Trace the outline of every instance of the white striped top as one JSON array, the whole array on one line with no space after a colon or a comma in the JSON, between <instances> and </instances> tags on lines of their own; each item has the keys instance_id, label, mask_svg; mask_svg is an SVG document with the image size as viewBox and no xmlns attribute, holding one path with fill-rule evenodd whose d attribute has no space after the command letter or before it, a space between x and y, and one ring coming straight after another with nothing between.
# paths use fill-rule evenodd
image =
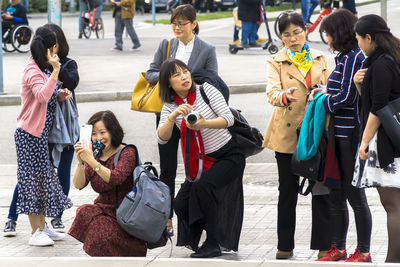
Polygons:
<instances>
[{"instance_id":1,"label":"white striped top","mask_svg":"<svg viewBox=\"0 0 400 267\"><path fill-rule=\"evenodd\" d=\"M198 85L196 88L196 99L193 105L193 109L201 114L206 120L214 119L220 117L224 118L227 122L227 127L233 126L234 118L222 94L215 87L208 83L204 83L203 86L204 91L210 102L211 109L207 103L203 100ZM232 137L230 133L227 129L213 129L205 128L200 130L203 140L206 155L207 154L214 152L223 147ZM161 113L159 127L166 121L168 116L177 108L177 106L174 101L173 103L165 103L162 109ZM180 130L180 128L183 116L178 116L175 123ZM158 135L158 128L157 130L157 138L159 144L165 144L168 142L161 139ZM188 99L183 99L186 104Z\"/></svg>"}]
</instances>

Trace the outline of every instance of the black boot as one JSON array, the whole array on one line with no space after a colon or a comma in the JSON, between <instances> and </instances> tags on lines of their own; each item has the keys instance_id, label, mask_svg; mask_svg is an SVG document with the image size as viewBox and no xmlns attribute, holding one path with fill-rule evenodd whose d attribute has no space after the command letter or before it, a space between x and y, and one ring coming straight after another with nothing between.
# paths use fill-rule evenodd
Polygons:
<instances>
[{"instance_id":1,"label":"black boot","mask_svg":"<svg viewBox=\"0 0 400 267\"><path fill-rule=\"evenodd\" d=\"M207 238L205 242L203 244L196 252L191 254L190 257L195 258L209 258L221 256L221 251L217 241L215 239Z\"/></svg>"}]
</instances>

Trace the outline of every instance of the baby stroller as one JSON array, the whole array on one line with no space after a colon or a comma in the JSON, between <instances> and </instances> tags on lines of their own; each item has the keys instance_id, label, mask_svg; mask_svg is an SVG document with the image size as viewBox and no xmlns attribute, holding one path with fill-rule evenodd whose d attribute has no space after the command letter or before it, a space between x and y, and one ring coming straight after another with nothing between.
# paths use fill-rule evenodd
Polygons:
<instances>
[{"instance_id":1,"label":"baby stroller","mask_svg":"<svg viewBox=\"0 0 400 267\"><path fill-rule=\"evenodd\" d=\"M266 26L268 36L268 40L264 43L262 47L252 48L253 47L247 48L237 44L229 44L229 51L231 54L235 54L240 50L263 50L268 49L269 54L274 54L278 52L279 51L279 47L278 46L277 41L273 40L271 34L269 27L265 9L265 4L263 0L262 6L261 4L262 8L263 19Z\"/></svg>"}]
</instances>

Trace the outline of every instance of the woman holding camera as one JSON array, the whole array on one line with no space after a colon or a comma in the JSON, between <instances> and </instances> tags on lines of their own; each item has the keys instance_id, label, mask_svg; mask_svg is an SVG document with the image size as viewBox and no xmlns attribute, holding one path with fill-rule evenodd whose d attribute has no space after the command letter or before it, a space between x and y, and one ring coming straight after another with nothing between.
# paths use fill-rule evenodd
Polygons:
<instances>
[{"instance_id":1,"label":"woman holding camera","mask_svg":"<svg viewBox=\"0 0 400 267\"><path fill-rule=\"evenodd\" d=\"M243 216L243 197L242 178L245 165L245 158L243 154L238 148L230 133L226 128L233 125L234 118L222 94L215 87L205 82L201 88L192 82L191 73L188 66L180 60L172 59L164 62L161 67L159 83L160 87L160 96L164 104L161 114L160 124L157 131L158 141L161 146L167 143L171 137L175 126L179 129L180 133L183 158L185 158L186 180L182 185L174 201L174 206L178 219L178 246L189 246L196 252L190 255L194 258L204 258L221 256L220 246L237 252ZM200 237L203 230L207 232L207 238L202 246L198 248ZM204 100L200 90L211 100L209 106ZM195 117L189 119L188 114Z\"/></svg>"},{"instance_id":2,"label":"woman holding camera","mask_svg":"<svg viewBox=\"0 0 400 267\"><path fill-rule=\"evenodd\" d=\"M79 142L74 147L79 163L76 169L73 179L73 183L76 188L80 190L87 186L90 183L93 190L100 194L92 204L87 204L83 205L77 209L76 216L70 229L69 234L84 244L83 248L86 253L91 256L135 256L142 257L146 256L147 249L145 242L130 235L121 228L118 223L116 217L116 210L119 205L127 193L132 190L133 184L133 171L136 166L136 159L137 155L135 149L131 147L124 148L122 142L124 135L122 128L114 114L110 111L101 111L96 113L88 120L88 124L93 125L91 149L93 144L99 144L99 153L94 157L93 151ZM114 167L114 155L123 148L117 164Z\"/></svg>"},{"instance_id":3,"label":"woman holding camera","mask_svg":"<svg viewBox=\"0 0 400 267\"><path fill-rule=\"evenodd\" d=\"M293 12L287 12L279 19L279 28L285 47L267 61L268 80L267 89L268 102L272 104L274 108L264 140L263 146L274 151L278 167L279 182L278 217L277 223L278 241L278 250L276 254L276 259L288 259L292 257L295 244L294 238L296 222L296 209L299 186L299 176L293 174L291 170L291 159L298 143L297 131L301 126L305 112L306 98L312 87L318 84L326 84L329 72L325 57L321 52L311 49L306 42L306 28L300 14ZM328 191L318 184L320 191L314 186L312 200L312 226L311 249L319 250L318 258L322 257L330 248L330 234L327 230L329 226L329 200Z\"/></svg>"},{"instance_id":4,"label":"woman holding camera","mask_svg":"<svg viewBox=\"0 0 400 267\"><path fill-rule=\"evenodd\" d=\"M165 39L161 42L148 71L146 73L146 80L154 84L159 81L159 74L161 65L166 58L175 58L181 60L189 67L192 72L198 70L206 70L217 74L218 68L215 47L198 38L199 30L199 26L196 20L196 10L191 4L185 4L177 7L173 12L170 19L173 32L175 37L170 40L170 53L167 55L168 40ZM169 186L172 200L175 195L175 181L177 165L177 152L179 141L179 129L176 126L168 143L162 146L159 145L160 167L160 179ZM167 225L167 229L170 235L173 235L173 231L172 220L170 219ZM160 118L158 113L156 123L158 128ZM172 218L173 212L171 208L170 218Z\"/></svg>"}]
</instances>

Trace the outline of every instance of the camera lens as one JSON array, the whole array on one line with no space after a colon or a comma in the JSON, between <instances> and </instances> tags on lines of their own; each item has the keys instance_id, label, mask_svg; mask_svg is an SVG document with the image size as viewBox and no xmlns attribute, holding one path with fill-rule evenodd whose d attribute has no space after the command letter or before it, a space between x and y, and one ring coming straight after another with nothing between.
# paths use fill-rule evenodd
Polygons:
<instances>
[{"instance_id":1,"label":"camera lens","mask_svg":"<svg viewBox=\"0 0 400 267\"><path fill-rule=\"evenodd\" d=\"M195 124L197 122L197 118L196 114L191 113L189 114L188 114L186 119L189 124Z\"/></svg>"}]
</instances>

